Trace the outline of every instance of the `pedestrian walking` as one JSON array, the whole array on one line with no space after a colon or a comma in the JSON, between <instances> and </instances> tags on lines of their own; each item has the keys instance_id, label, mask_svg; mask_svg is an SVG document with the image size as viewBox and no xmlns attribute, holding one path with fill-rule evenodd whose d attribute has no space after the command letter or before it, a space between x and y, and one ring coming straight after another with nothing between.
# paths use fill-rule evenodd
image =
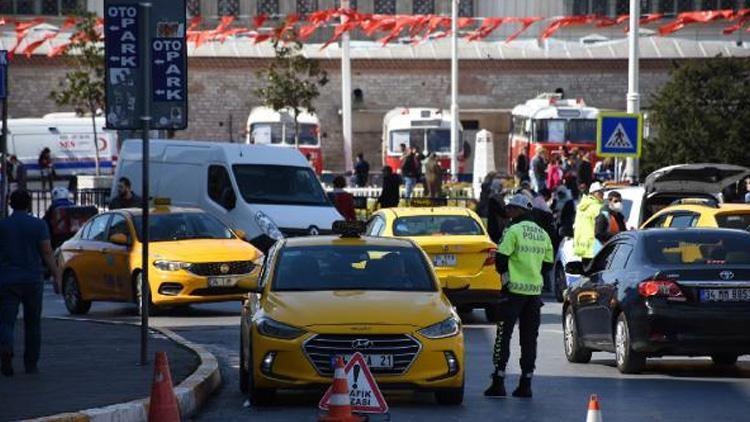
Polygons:
<instances>
[{"instance_id":1,"label":"pedestrian walking","mask_svg":"<svg viewBox=\"0 0 750 422\"><path fill-rule=\"evenodd\" d=\"M355 182L357 187L366 187L369 183L369 178L370 166L368 162L364 159L364 155L361 152L357 154L357 161L354 168L355 176Z\"/></svg>"},{"instance_id":2,"label":"pedestrian walking","mask_svg":"<svg viewBox=\"0 0 750 422\"><path fill-rule=\"evenodd\" d=\"M133 192L131 183L129 179L125 177L121 177L118 181L117 187L118 195L110 201L109 208L113 210L115 209L128 208L136 208L142 206L142 199Z\"/></svg>"},{"instance_id":3,"label":"pedestrian walking","mask_svg":"<svg viewBox=\"0 0 750 422\"><path fill-rule=\"evenodd\" d=\"M556 197L553 209L555 215L556 223L558 230L558 234L560 238L573 237L573 229L576 212L576 206L569 189L564 186L560 186L556 191Z\"/></svg>"},{"instance_id":4,"label":"pedestrian walking","mask_svg":"<svg viewBox=\"0 0 750 422\"><path fill-rule=\"evenodd\" d=\"M520 186L521 182L528 180L529 167L528 158L524 152L520 152L516 159L515 168L515 176L516 186Z\"/></svg>"},{"instance_id":5,"label":"pedestrian walking","mask_svg":"<svg viewBox=\"0 0 750 422\"><path fill-rule=\"evenodd\" d=\"M620 193L616 191L610 191L607 196L607 202L602 208L600 214L596 217L595 224L595 237L598 241L595 250L596 253L608 241L617 234L627 230L623 214L622 215L623 206L622 197Z\"/></svg>"},{"instance_id":6,"label":"pedestrian walking","mask_svg":"<svg viewBox=\"0 0 750 422\"><path fill-rule=\"evenodd\" d=\"M589 193L582 198L576 210L576 215L574 225L574 252L576 256L580 257L586 267L596 253L596 244L595 231L596 219L600 214L603 204L603 186L598 182L594 182L589 189Z\"/></svg>"},{"instance_id":7,"label":"pedestrian walking","mask_svg":"<svg viewBox=\"0 0 750 422\"><path fill-rule=\"evenodd\" d=\"M577 171L577 179L578 185L585 184L588 188L593 182L593 170L591 162L590 152L586 152L582 152L582 157L578 164ZM587 191L581 191L582 193Z\"/></svg>"},{"instance_id":8,"label":"pedestrian walking","mask_svg":"<svg viewBox=\"0 0 750 422\"><path fill-rule=\"evenodd\" d=\"M378 201L380 208L390 208L399 206L400 196L400 192L401 178L396 174L394 174L390 166L384 166L382 172L383 178L381 195L379 196Z\"/></svg>"},{"instance_id":9,"label":"pedestrian walking","mask_svg":"<svg viewBox=\"0 0 750 422\"><path fill-rule=\"evenodd\" d=\"M334 178L333 183L334 191L329 195L337 211L348 221L356 221L356 214L354 206L354 200L353 195L345 191L346 185L346 179L340 175Z\"/></svg>"},{"instance_id":10,"label":"pedestrian walking","mask_svg":"<svg viewBox=\"0 0 750 422\"><path fill-rule=\"evenodd\" d=\"M504 234L496 254L496 270L500 273L503 286L502 317L498 322L493 355L494 369L491 386L484 392L485 396L496 397L506 396L504 383L505 371L510 355L510 343L515 324L519 323L521 353L520 364L522 372L518 386L512 394L515 397L532 398L531 382L535 368L537 348L537 340L541 314L542 272L550 269L554 259L551 241L543 229L531 220L532 203L527 196L521 194L513 195L505 210L512 221Z\"/></svg>"},{"instance_id":11,"label":"pedestrian walking","mask_svg":"<svg viewBox=\"0 0 750 422\"><path fill-rule=\"evenodd\" d=\"M503 189L501 179L496 177L492 180L488 200L488 206L487 229L490 239L498 245L506 228L508 223L508 216L506 210L504 197L505 193Z\"/></svg>"},{"instance_id":12,"label":"pedestrian walking","mask_svg":"<svg viewBox=\"0 0 750 422\"><path fill-rule=\"evenodd\" d=\"M26 186L27 174L25 166L15 155L11 155L8 160L7 173L8 180L10 184L12 190L25 190Z\"/></svg>"},{"instance_id":13,"label":"pedestrian walking","mask_svg":"<svg viewBox=\"0 0 750 422\"><path fill-rule=\"evenodd\" d=\"M402 144L402 149L403 153L401 158L400 167L405 186L405 198L410 199L417 182L418 173L417 166L417 160L415 155L412 150L407 149L405 144Z\"/></svg>"},{"instance_id":14,"label":"pedestrian walking","mask_svg":"<svg viewBox=\"0 0 750 422\"><path fill-rule=\"evenodd\" d=\"M546 172L547 174L546 187L550 192L555 190L562 182L562 178L563 174L561 166L561 162L559 158L555 157L550 159Z\"/></svg>"},{"instance_id":15,"label":"pedestrian walking","mask_svg":"<svg viewBox=\"0 0 750 422\"><path fill-rule=\"evenodd\" d=\"M532 187L534 191L541 192L541 190L546 188L546 181L547 177L546 173L547 167L547 153L545 149L540 147L538 148L534 157L531 162L530 170Z\"/></svg>"},{"instance_id":16,"label":"pedestrian walking","mask_svg":"<svg viewBox=\"0 0 750 422\"><path fill-rule=\"evenodd\" d=\"M425 197L438 198L442 196L442 190L443 170L438 161L434 152L429 154L425 162Z\"/></svg>"},{"instance_id":17,"label":"pedestrian walking","mask_svg":"<svg viewBox=\"0 0 750 422\"><path fill-rule=\"evenodd\" d=\"M55 173L53 160L51 154L51 150L47 147L45 147L40 154L38 158L38 163L40 171L41 182L42 182L41 188L44 192L45 188L45 183L49 185L50 192L54 186L54 181Z\"/></svg>"},{"instance_id":18,"label":"pedestrian walking","mask_svg":"<svg viewBox=\"0 0 750 422\"><path fill-rule=\"evenodd\" d=\"M25 371L32 374L38 372L37 366L40 354L41 340L41 316L42 308L44 263L51 272L55 282L59 281L59 272L52 255L49 232L46 224L41 220L29 214L32 198L26 190L16 190L11 194L10 203L13 212L11 216L0 220L0 372L7 377L14 375L13 363L14 333L19 306L23 304L24 334L24 357Z\"/></svg>"},{"instance_id":19,"label":"pedestrian walking","mask_svg":"<svg viewBox=\"0 0 750 422\"><path fill-rule=\"evenodd\" d=\"M559 238L557 234L557 229L555 223L555 218L552 210L550 206L551 200L551 192L544 188L532 201L531 220L544 230L550 239L552 244L553 251L557 251L559 244ZM550 270L543 273L543 287L544 291L550 291L552 284L552 274Z\"/></svg>"}]
</instances>

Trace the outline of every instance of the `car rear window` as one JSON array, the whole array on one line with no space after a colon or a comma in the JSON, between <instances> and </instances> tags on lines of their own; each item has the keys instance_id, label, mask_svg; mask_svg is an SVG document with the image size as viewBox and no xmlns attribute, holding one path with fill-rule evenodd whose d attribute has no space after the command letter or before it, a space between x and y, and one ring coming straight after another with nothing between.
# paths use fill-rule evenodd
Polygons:
<instances>
[{"instance_id":1,"label":"car rear window","mask_svg":"<svg viewBox=\"0 0 750 422\"><path fill-rule=\"evenodd\" d=\"M670 265L750 265L750 237L739 233L728 232L722 233L718 231L714 233L700 231L692 233L681 232L677 234L667 234L663 232L659 235L649 236L645 242L646 251L645 255L653 264Z\"/></svg>"},{"instance_id":2,"label":"car rear window","mask_svg":"<svg viewBox=\"0 0 750 422\"><path fill-rule=\"evenodd\" d=\"M394 236L413 236L462 235L483 235L484 231L480 224L472 218L468 216L427 215L429 216L424 216L402 217L395 220L393 227Z\"/></svg>"},{"instance_id":3,"label":"car rear window","mask_svg":"<svg viewBox=\"0 0 750 422\"><path fill-rule=\"evenodd\" d=\"M415 247L397 247L353 245L343 246L290 247L282 250L276 267L272 288L276 291L312 291L345 290L401 291L436 291L437 289L426 260L420 250Z\"/></svg>"},{"instance_id":4,"label":"car rear window","mask_svg":"<svg viewBox=\"0 0 750 422\"><path fill-rule=\"evenodd\" d=\"M723 228L738 229L743 230L750 231L750 213L746 213L742 214L720 214L716 216L716 220L719 227Z\"/></svg>"}]
</instances>

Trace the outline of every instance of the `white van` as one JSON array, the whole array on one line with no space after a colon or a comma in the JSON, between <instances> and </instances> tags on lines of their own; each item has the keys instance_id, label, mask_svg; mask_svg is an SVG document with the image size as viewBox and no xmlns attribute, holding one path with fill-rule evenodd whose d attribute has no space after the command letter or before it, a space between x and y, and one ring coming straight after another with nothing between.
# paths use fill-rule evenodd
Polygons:
<instances>
[{"instance_id":1,"label":"white van","mask_svg":"<svg viewBox=\"0 0 750 422\"><path fill-rule=\"evenodd\" d=\"M95 175L95 151L92 121L90 117L76 117L74 113L53 113L40 118L8 119L8 154L16 156L25 165L28 178L39 178L38 158L43 148L50 148L56 174L63 177L78 175ZM101 117L96 118L100 172L103 176L113 174L117 158L117 135L115 131L104 130L105 120Z\"/></svg>"},{"instance_id":2,"label":"white van","mask_svg":"<svg viewBox=\"0 0 750 422\"><path fill-rule=\"evenodd\" d=\"M329 201L318 179L304 156L298 150L260 145L232 144L210 142L158 140L150 142L150 197L169 197L173 205L199 207L214 215L231 227L245 231L248 240L264 252L279 238L331 233L332 223L343 218ZM139 194L142 181L141 160L142 140L126 140L122 146L111 196L116 195L116 182L122 177L128 177L135 192Z\"/></svg>"}]
</instances>

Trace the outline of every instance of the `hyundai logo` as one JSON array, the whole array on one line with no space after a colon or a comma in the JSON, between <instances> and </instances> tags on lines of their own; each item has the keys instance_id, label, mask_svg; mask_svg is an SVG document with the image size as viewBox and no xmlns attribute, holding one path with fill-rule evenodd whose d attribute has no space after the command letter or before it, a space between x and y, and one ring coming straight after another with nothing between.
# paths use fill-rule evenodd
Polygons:
<instances>
[{"instance_id":1,"label":"hyundai logo","mask_svg":"<svg viewBox=\"0 0 750 422\"><path fill-rule=\"evenodd\" d=\"M220 274L225 274L229 273L230 269L230 267L229 265L225 263L220 265L219 270L222 273Z\"/></svg>"},{"instance_id":2,"label":"hyundai logo","mask_svg":"<svg viewBox=\"0 0 750 422\"><path fill-rule=\"evenodd\" d=\"M730 271L721 271L719 275L721 279L726 281L731 280L735 278L735 276L734 272Z\"/></svg>"},{"instance_id":3,"label":"hyundai logo","mask_svg":"<svg viewBox=\"0 0 750 422\"><path fill-rule=\"evenodd\" d=\"M366 339L355 339L357 340L353 340L351 345L354 350L361 350L368 349L374 346L372 340Z\"/></svg>"}]
</instances>

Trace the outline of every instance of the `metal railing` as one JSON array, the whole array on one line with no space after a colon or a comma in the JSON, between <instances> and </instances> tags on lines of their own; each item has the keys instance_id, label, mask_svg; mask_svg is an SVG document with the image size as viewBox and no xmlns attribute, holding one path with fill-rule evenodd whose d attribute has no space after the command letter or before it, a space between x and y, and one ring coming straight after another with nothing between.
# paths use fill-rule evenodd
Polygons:
<instances>
[{"instance_id":1,"label":"metal railing","mask_svg":"<svg viewBox=\"0 0 750 422\"><path fill-rule=\"evenodd\" d=\"M108 189L83 189L72 192L72 200L76 206L95 206L101 212L107 210L111 191ZM52 203L51 192L46 190L29 190L32 197L32 214L41 218Z\"/></svg>"}]
</instances>

